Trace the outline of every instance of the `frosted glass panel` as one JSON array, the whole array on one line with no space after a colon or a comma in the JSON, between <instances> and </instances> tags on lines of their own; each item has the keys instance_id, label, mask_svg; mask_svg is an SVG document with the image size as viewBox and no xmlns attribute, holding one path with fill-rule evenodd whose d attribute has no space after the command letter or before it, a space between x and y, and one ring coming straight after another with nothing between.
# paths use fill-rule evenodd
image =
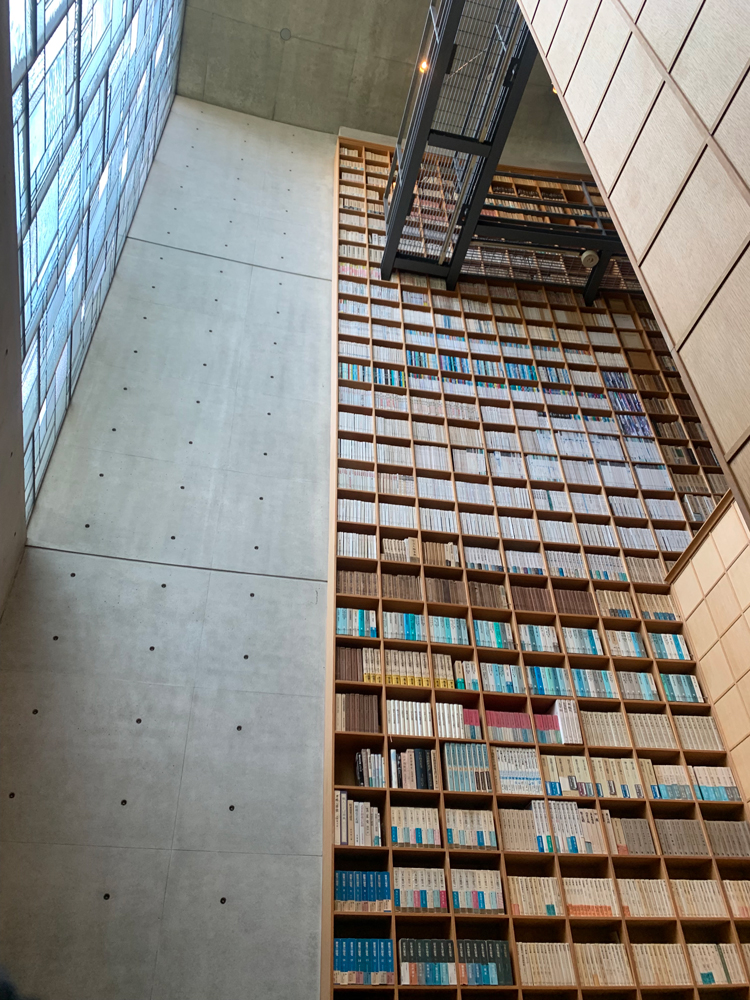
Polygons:
<instances>
[{"instance_id":1,"label":"frosted glass panel","mask_svg":"<svg viewBox=\"0 0 750 1000\"><path fill-rule=\"evenodd\" d=\"M24 364L22 373L27 515L31 511L144 185L174 95L184 0L10 0L10 23L15 181Z\"/></svg>"}]
</instances>

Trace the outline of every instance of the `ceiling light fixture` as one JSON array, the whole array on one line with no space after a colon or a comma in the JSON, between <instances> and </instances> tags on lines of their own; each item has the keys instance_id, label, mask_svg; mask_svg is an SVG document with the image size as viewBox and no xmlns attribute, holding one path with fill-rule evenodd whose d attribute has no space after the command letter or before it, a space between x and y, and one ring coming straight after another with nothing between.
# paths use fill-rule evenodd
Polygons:
<instances>
[{"instance_id":1,"label":"ceiling light fixture","mask_svg":"<svg viewBox=\"0 0 750 1000\"><path fill-rule=\"evenodd\" d=\"M420 73L425 73L429 67L429 64L426 58L419 65L419 69Z\"/></svg>"}]
</instances>

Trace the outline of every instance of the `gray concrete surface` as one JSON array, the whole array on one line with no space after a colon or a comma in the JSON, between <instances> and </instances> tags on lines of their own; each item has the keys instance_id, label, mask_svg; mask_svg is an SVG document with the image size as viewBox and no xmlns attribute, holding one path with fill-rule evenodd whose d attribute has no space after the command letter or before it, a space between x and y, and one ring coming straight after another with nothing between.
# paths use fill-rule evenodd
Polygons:
<instances>
[{"instance_id":1,"label":"gray concrete surface","mask_svg":"<svg viewBox=\"0 0 750 1000\"><path fill-rule=\"evenodd\" d=\"M5 710L0 742L1 927L3 960L23 990L44 1000L307 1000L318 995L321 857L324 637L326 607L333 137L177 98L29 527L28 545L0 627L0 697Z\"/></svg>"},{"instance_id":2,"label":"gray concrete surface","mask_svg":"<svg viewBox=\"0 0 750 1000\"><path fill-rule=\"evenodd\" d=\"M317 130L338 133L340 126L392 135L397 135L429 6L428 0L187 0L177 88L179 94L216 105ZM552 170L587 170L586 164L558 99L554 94L542 60L537 60L502 159L506 164ZM292 35L286 42L280 34L286 27Z\"/></svg>"}]
</instances>

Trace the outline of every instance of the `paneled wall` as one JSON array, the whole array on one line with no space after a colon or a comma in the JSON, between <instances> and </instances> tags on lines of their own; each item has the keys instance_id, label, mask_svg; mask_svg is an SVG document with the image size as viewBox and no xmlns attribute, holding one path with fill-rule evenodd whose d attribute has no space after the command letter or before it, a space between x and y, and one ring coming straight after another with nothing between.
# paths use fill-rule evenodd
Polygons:
<instances>
[{"instance_id":1,"label":"paneled wall","mask_svg":"<svg viewBox=\"0 0 750 1000\"><path fill-rule=\"evenodd\" d=\"M550 75L670 345L708 419L716 448L729 468L737 498L746 511L750 496L750 411L744 389L750 376L750 340L747 336L750 310L750 75L750 15L743 0L519 0Z\"/></svg>"},{"instance_id":2,"label":"paneled wall","mask_svg":"<svg viewBox=\"0 0 750 1000\"><path fill-rule=\"evenodd\" d=\"M691 645L700 665L703 681L714 704L715 713L744 791L745 800L750 802L750 531L737 506L727 495L673 570L672 595L680 606Z\"/></svg>"}]
</instances>

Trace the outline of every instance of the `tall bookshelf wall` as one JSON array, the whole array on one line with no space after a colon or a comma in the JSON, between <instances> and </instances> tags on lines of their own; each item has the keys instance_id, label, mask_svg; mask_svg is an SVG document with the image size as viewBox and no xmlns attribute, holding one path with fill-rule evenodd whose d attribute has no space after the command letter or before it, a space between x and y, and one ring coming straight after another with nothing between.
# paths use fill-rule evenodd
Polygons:
<instances>
[{"instance_id":1,"label":"tall bookshelf wall","mask_svg":"<svg viewBox=\"0 0 750 1000\"><path fill-rule=\"evenodd\" d=\"M382 282L378 266L384 234L382 196L391 150L342 138L337 163L338 258L335 265L334 479L327 724L323 995L362 991L388 996L581 997L606 990L620 997L748 996L750 910L728 902L734 883L750 879L750 858L741 841L722 847L712 821L743 823L742 803L685 790L685 798L651 798L647 766L732 767L722 743L687 736L685 717L712 714L663 577L726 487L644 297L605 293L590 308L570 289L471 277L450 293L440 281L402 273ZM459 941L507 941L514 985L404 985L398 976L401 939L435 939ZM594 786L561 798L543 779L539 791L518 790L495 762L495 750L531 750L538 765L544 756L568 757L630 761L645 797L599 794ZM448 902L443 912L354 910L336 872L388 872L391 890L404 868L442 871ZM561 800L589 810L604 851L570 853L563 834L552 853L509 849L502 836L519 817L504 810L542 809L548 825ZM390 940L394 958L393 984L342 983L334 942L352 939ZM382 846L346 845L334 813L335 793L379 809ZM466 871L500 872L503 912L460 913L453 900ZM446 756L458 742L487 755L491 785L481 791L451 790ZM440 845L400 846L391 839L394 809L436 809ZM489 812L498 847L480 849L448 843L449 809ZM434 789L392 788L390 754L434 750ZM514 912L509 880L555 879L561 903L548 914ZM574 879L612 879L613 912L605 916L574 908ZM645 819L655 853L622 853L605 832L609 821ZM667 912L646 917L624 915L625 881L648 880L648 892L665 890ZM529 956L541 942L568 945L572 980L551 982ZM582 734L578 742L548 743L541 727L561 701L571 704ZM672 853L663 820L694 820L706 853ZM385 788L357 785L356 753L366 750L384 759ZM447 703L469 710L480 729L448 738L440 727ZM489 732L488 713L516 713L530 718L530 734ZM445 686L443 659L475 664L475 688ZM374 696L359 730L341 718L342 696ZM674 967L663 984L649 979L645 966L660 959L648 946L670 944ZM400 679L395 654L425 653L428 677ZM359 649L380 663L380 679L352 680L351 661ZM707 945L723 965L712 986L696 955L694 945ZM627 746L606 745L602 727L610 713L620 716ZM524 690L492 691L493 679L513 666ZM420 711L433 735L393 732ZM569 688L551 693L549 668L563 669ZM685 890L698 900L690 917L676 903ZM632 982L611 982L618 961L631 971ZM396 718L393 701L423 706ZM449 547L449 565L435 557L436 544ZM587 945L621 945L613 958L607 951ZM594 901L591 883L583 883L583 896ZM587 713L605 714L598 728ZM725 968L733 983L718 985Z\"/></svg>"}]
</instances>

